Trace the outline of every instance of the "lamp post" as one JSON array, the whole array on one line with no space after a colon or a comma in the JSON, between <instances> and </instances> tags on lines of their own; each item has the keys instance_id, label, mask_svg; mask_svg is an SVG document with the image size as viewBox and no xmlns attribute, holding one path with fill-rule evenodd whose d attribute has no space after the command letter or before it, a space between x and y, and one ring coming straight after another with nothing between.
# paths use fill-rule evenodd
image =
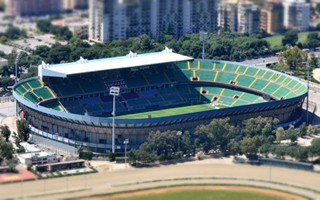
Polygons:
<instances>
[{"instance_id":1,"label":"lamp post","mask_svg":"<svg viewBox=\"0 0 320 200\"><path fill-rule=\"evenodd\" d=\"M113 96L113 109L112 114L113 118L112 123L112 153L116 152L115 151L115 122L116 108L115 104L116 96L119 96L120 91L120 87L116 87L114 86L110 88L110 92L109 94Z\"/></svg>"},{"instance_id":2,"label":"lamp post","mask_svg":"<svg viewBox=\"0 0 320 200\"><path fill-rule=\"evenodd\" d=\"M310 73L310 66L308 61L306 62L307 64L307 117L306 122L307 120L307 126L309 123L309 87Z\"/></svg>"},{"instance_id":3,"label":"lamp post","mask_svg":"<svg viewBox=\"0 0 320 200\"><path fill-rule=\"evenodd\" d=\"M129 143L129 139L125 139L124 141L125 149L125 167L127 167L127 146Z\"/></svg>"},{"instance_id":4,"label":"lamp post","mask_svg":"<svg viewBox=\"0 0 320 200\"><path fill-rule=\"evenodd\" d=\"M20 57L20 52L17 52L16 58L15 61L15 84L17 84L18 80L18 64ZM19 113L18 109L18 105L17 101L15 101L16 103L15 107L16 105L16 117L18 117Z\"/></svg>"},{"instance_id":5,"label":"lamp post","mask_svg":"<svg viewBox=\"0 0 320 200\"><path fill-rule=\"evenodd\" d=\"M15 61L15 83L19 82L18 81L18 64L20 57L21 53L20 55L20 52L17 52L16 58Z\"/></svg>"},{"instance_id":6,"label":"lamp post","mask_svg":"<svg viewBox=\"0 0 320 200\"><path fill-rule=\"evenodd\" d=\"M206 41L208 37L208 33L204 31L201 31L200 34L200 40L202 43L202 59L205 59L205 50L204 46Z\"/></svg>"},{"instance_id":7,"label":"lamp post","mask_svg":"<svg viewBox=\"0 0 320 200\"><path fill-rule=\"evenodd\" d=\"M178 131L176 134L178 137L178 153L180 153L180 138L182 134L182 131Z\"/></svg>"},{"instance_id":8,"label":"lamp post","mask_svg":"<svg viewBox=\"0 0 320 200\"><path fill-rule=\"evenodd\" d=\"M306 112L307 110L306 117L306 123L308 126L309 122L309 90L310 86L309 88L310 74L310 66L308 61L304 62L305 65L306 63L307 69L307 101Z\"/></svg>"}]
</instances>

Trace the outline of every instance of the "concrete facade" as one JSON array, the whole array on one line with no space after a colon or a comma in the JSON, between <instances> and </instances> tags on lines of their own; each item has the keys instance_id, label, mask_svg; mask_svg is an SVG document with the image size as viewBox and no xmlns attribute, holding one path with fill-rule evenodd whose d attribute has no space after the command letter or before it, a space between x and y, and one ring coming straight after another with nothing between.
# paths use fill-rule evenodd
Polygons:
<instances>
[{"instance_id":1,"label":"concrete facade","mask_svg":"<svg viewBox=\"0 0 320 200\"><path fill-rule=\"evenodd\" d=\"M102 42L106 42L115 39L125 39L143 34L149 34L156 38L162 33L169 33L173 35L177 38L187 33L199 33L200 31L217 32L217 0L148 0L132 1L110 0L91 0L89 6L89 16L90 20L89 33L89 38L91 41Z\"/></svg>"}]
</instances>

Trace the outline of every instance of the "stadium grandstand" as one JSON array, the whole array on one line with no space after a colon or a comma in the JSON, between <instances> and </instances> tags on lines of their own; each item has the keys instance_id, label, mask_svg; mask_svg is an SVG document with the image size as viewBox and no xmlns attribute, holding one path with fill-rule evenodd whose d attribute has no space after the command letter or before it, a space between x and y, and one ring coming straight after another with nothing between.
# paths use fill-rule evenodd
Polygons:
<instances>
[{"instance_id":1,"label":"stadium grandstand","mask_svg":"<svg viewBox=\"0 0 320 200\"><path fill-rule=\"evenodd\" d=\"M116 97L116 119L115 123L116 137L115 141L118 151L124 150L123 142L126 138L130 140L129 148L136 148L144 142L150 131L155 130L192 130L198 125L208 123L215 118L229 117L233 123L239 123L246 119L259 116L279 118L281 124L295 122L301 119L302 105L307 93L307 86L294 77L264 68L260 68L242 64L224 61L206 60L200 60L174 53L168 47L164 51L139 55L131 52L127 56L94 60L86 60L82 58L78 62L53 65L43 63L38 69L38 76L21 81L14 86L13 93L18 102L17 109L21 118L25 118L30 124L33 134L74 146L78 145L82 148L101 153L111 151L113 97L109 93L110 87L120 87L120 95Z\"/></svg>"}]
</instances>

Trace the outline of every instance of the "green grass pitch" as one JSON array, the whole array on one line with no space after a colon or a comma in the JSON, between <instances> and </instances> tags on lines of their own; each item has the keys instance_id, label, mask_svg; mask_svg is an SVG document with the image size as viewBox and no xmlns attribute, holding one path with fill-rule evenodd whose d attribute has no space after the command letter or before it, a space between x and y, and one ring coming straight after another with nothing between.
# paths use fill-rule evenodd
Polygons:
<instances>
[{"instance_id":1,"label":"green grass pitch","mask_svg":"<svg viewBox=\"0 0 320 200\"><path fill-rule=\"evenodd\" d=\"M154 111L144 112L132 114L118 116L117 118L122 119L141 119L148 118L149 115L151 115L151 118L165 117L170 116L184 114L198 112L205 111L222 108L223 106L220 105L216 107L214 107L210 104L199 104L201 105L186 106L173 108L157 110Z\"/></svg>"},{"instance_id":2,"label":"green grass pitch","mask_svg":"<svg viewBox=\"0 0 320 200\"><path fill-rule=\"evenodd\" d=\"M190 190L188 191L173 191L161 194L153 194L140 196L136 196L127 198L120 198L116 200L280 200L283 198L279 198L274 196L265 195L257 193L251 192L234 191L212 190Z\"/></svg>"}]
</instances>

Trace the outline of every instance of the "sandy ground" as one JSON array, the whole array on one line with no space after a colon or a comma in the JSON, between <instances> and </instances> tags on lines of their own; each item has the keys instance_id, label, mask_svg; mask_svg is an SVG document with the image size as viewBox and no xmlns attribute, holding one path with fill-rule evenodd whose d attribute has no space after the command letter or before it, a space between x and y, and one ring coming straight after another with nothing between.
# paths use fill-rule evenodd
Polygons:
<instances>
[{"instance_id":1,"label":"sandy ground","mask_svg":"<svg viewBox=\"0 0 320 200\"><path fill-rule=\"evenodd\" d=\"M200 190L213 190L234 191L249 192L262 194L270 196L277 197L281 198L285 200L302 200L306 199L306 198L291 194L283 192L268 189L237 186L180 186L182 187L161 188L141 191L137 191L119 194L112 195L108 195L99 197L84 198L83 200L111 200L120 198L124 198L136 196L140 196L152 194L161 194L169 192L179 191Z\"/></svg>"},{"instance_id":2,"label":"sandy ground","mask_svg":"<svg viewBox=\"0 0 320 200\"><path fill-rule=\"evenodd\" d=\"M320 68L317 68L313 70L313 77L318 81L320 81Z\"/></svg>"},{"instance_id":3,"label":"sandy ground","mask_svg":"<svg viewBox=\"0 0 320 200\"><path fill-rule=\"evenodd\" d=\"M192 184L193 185L205 184L226 185L254 185L258 187L274 188L280 190L312 197L315 199L320 199L320 193L315 193L309 190L304 190L305 187L315 190L319 190L320 186L320 174L305 171L265 166L257 166L230 164L217 164L217 159L210 159L208 160L168 165L150 168L129 168L109 171L106 169L99 173L92 174L35 181L0 185L0 197L4 198L18 198L22 196L26 199L30 199L35 200L40 199L44 199L48 200L53 199L78 198L98 194L103 194L141 189L152 188L163 186ZM217 177L217 179L185 180L169 181L184 177ZM299 186L304 188L299 188L290 186L275 184L264 182L256 182L252 180L261 180L278 182L286 184ZM159 182L147 182L151 180L161 180L167 181ZM223 179L229 177L236 179ZM220 181L219 177L223 178Z\"/></svg>"}]
</instances>

